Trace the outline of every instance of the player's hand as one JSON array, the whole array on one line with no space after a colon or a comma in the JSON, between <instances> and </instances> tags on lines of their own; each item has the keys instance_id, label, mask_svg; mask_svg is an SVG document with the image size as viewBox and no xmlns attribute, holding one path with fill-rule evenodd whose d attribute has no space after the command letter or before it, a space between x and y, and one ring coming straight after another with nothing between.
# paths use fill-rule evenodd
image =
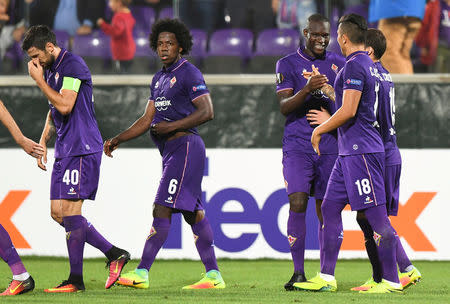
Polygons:
<instances>
[{"instance_id":1,"label":"player's hand","mask_svg":"<svg viewBox=\"0 0 450 304\"><path fill-rule=\"evenodd\" d=\"M315 152L320 156L319 144L321 139L321 134L318 132L319 128L315 128L312 133L311 140L312 146Z\"/></svg>"},{"instance_id":2,"label":"player's hand","mask_svg":"<svg viewBox=\"0 0 450 304\"><path fill-rule=\"evenodd\" d=\"M312 72L304 71L303 70L302 74L304 77L304 78L308 79L313 76L320 75L320 73L318 69L318 68L315 67L315 65L312 65Z\"/></svg>"},{"instance_id":3,"label":"player's hand","mask_svg":"<svg viewBox=\"0 0 450 304\"><path fill-rule=\"evenodd\" d=\"M47 149L46 144L41 141L40 144L40 145L43 149L43 152L41 156L37 157L37 164L39 168L45 171L47 171L46 167L47 161Z\"/></svg>"},{"instance_id":4,"label":"player's hand","mask_svg":"<svg viewBox=\"0 0 450 304\"><path fill-rule=\"evenodd\" d=\"M321 107L321 110L317 110L313 109L309 111L306 115L307 119L311 126L318 125L322 124L324 122L330 118L331 116L325 108Z\"/></svg>"},{"instance_id":5,"label":"player's hand","mask_svg":"<svg viewBox=\"0 0 450 304\"><path fill-rule=\"evenodd\" d=\"M305 90L306 89L308 93L310 93L316 90L322 88L328 81L328 77L327 79L326 75L318 74L320 75L315 75L310 77L307 82L305 86Z\"/></svg>"},{"instance_id":6,"label":"player's hand","mask_svg":"<svg viewBox=\"0 0 450 304\"><path fill-rule=\"evenodd\" d=\"M120 144L118 139L115 136L114 138L106 140L104 144L104 154L112 158L113 157L112 152L118 148L119 144Z\"/></svg>"},{"instance_id":7,"label":"player's hand","mask_svg":"<svg viewBox=\"0 0 450 304\"><path fill-rule=\"evenodd\" d=\"M154 124L151 125L150 130L153 135L157 136L161 136L166 135L170 133L175 131L175 129L173 127L173 123L164 121L161 121L161 122Z\"/></svg>"},{"instance_id":8,"label":"player's hand","mask_svg":"<svg viewBox=\"0 0 450 304\"><path fill-rule=\"evenodd\" d=\"M30 60L28 63L28 71L30 76L37 82L41 80L43 80L43 76L44 70L43 72L43 67L40 65L38 60Z\"/></svg>"},{"instance_id":9,"label":"player's hand","mask_svg":"<svg viewBox=\"0 0 450 304\"><path fill-rule=\"evenodd\" d=\"M23 137L20 141L19 144L23 149L26 153L35 158L39 158L43 156L44 154L44 148L43 146L24 136Z\"/></svg>"}]
</instances>

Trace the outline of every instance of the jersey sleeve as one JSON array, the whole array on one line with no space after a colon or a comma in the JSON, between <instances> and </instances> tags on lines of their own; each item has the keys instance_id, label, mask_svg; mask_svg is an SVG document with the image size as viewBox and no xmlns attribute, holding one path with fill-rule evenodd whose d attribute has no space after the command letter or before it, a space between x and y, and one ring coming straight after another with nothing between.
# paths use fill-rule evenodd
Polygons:
<instances>
[{"instance_id":1,"label":"jersey sleeve","mask_svg":"<svg viewBox=\"0 0 450 304\"><path fill-rule=\"evenodd\" d=\"M193 69L192 69L191 73L186 77L185 82L185 88L189 97L192 101L203 95L209 94L209 91L204 80L203 76L199 70Z\"/></svg>"},{"instance_id":2,"label":"jersey sleeve","mask_svg":"<svg viewBox=\"0 0 450 304\"><path fill-rule=\"evenodd\" d=\"M279 60L276 65L276 80L277 86L276 88L277 92L287 89L294 89L294 85L292 80L291 75L289 68L284 60Z\"/></svg>"},{"instance_id":3,"label":"jersey sleeve","mask_svg":"<svg viewBox=\"0 0 450 304\"><path fill-rule=\"evenodd\" d=\"M353 60L348 62L343 73L343 77L344 81L343 86L343 90L352 89L354 90L363 91L365 81L366 77L366 72L364 69L364 67L355 60Z\"/></svg>"},{"instance_id":4,"label":"jersey sleeve","mask_svg":"<svg viewBox=\"0 0 450 304\"><path fill-rule=\"evenodd\" d=\"M157 82L158 74L155 74L150 85L150 95L148 99L150 101L155 99L154 95L155 83Z\"/></svg>"},{"instance_id":5,"label":"jersey sleeve","mask_svg":"<svg viewBox=\"0 0 450 304\"><path fill-rule=\"evenodd\" d=\"M82 82L91 79L91 75L89 70L86 64L81 58L77 61L75 58L71 58L66 62L65 62L63 68L62 66L61 74L63 81L62 89L67 89L72 90L77 92Z\"/></svg>"}]
</instances>

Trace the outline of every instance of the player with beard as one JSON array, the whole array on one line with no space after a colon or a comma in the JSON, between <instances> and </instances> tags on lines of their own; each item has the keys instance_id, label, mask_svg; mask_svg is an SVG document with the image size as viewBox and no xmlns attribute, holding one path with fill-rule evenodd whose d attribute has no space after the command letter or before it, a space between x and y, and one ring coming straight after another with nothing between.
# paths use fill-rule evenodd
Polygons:
<instances>
[{"instance_id":1,"label":"player with beard","mask_svg":"<svg viewBox=\"0 0 450 304\"><path fill-rule=\"evenodd\" d=\"M55 151L55 160L52 171L50 192L51 208L51 215L53 219L65 228L70 266L70 273L69 278L56 287L43 290L49 293L61 293L81 291L85 289L82 271L84 246L86 242L102 251L108 259L109 273L105 288L110 288L117 280L123 267L129 259L129 253L112 245L82 216L82 206L85 199L94 200L98 186L102 153L102 140L95 116L92 91L92 83L90 71L81 57L73 54L57 45L55 35L47 26L38 25L30 28L25 35L22 47L28 54L31 59L28 63L28 69L29 73L48 100L50 108L40 141L45 150L43 157L39 157L37 163L42 170L46 170L47 152L47 142L56 132Z\"/></svg>"},{"instance_id":2,"label":"player with beard","mask_svg":"<svg viewBox=\"0 0 450 304\"><path fill-rule=\"evenodd\" d=\"M283 141L283 173L290 206L287 230L290 249L294 265L294 272L290 280L284 286L286 290L293 290L294 282L302 282L306 280L304 272L304 260L306 229L306 222L305 217L309 196L314 196L316 200L316 210L319 221L318 233L320 245L323 238L321 207L327 184L331 171L337 157L337 142L334 134L324 134L321 144L322 155L319 157L312 148L310 140L314 128L308 121L306 115L310 110L324 110L331 114L335 111L333 102L319 90L328 82L333 84L336 76L345 63L344 58L337 54L325 51L330 39L330 24L328 19L319 14L314 14L309 17L303 33L306 44L293 53L279 60L276 65L277 87L277 93L281 113L286 116L286 120ZM320 71L321 75L309 76L314 69Z\"/></svg>"},{"instance_id":3,"label":"player with beard","mask_svg":"<svg viewBox=\"0 0 450 304\"><path fill-rule=\"evenodd\" d=\"M121 275L118 281L120 285L137 288L149 288L148 274L157 254L167 238L170 228L172 214L180 212L191 227L194 235L195 244L206 271L204 277L199 281L191 285L187 285L182 289L200 289L225 288L225 284L219 271L214 251L213 232L204 212L201 186L205 162L205 147L202 139L198 134L196 127L212 119L214 115L210 94L200 71L181 56L189 53L192 47L192 37L187 27L177 19L161 19L153 25L149 40L151 48L156 51L164 67L152 78L150 96L144 114L130 127L113 138L106 141L104 145L105 154L109 156L122 143L130 140L150 130L151 137L161 153L163 161L163 172L153 206L153 223L145 243L141 260L137 268Z\"/></svg>"}]
</instances>

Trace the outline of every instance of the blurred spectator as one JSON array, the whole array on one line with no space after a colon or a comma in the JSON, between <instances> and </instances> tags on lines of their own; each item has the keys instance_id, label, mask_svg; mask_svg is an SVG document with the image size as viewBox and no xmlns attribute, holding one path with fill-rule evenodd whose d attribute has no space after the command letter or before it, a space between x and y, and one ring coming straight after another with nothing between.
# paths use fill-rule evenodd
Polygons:
<instances>
[{"instance_id":1,"label":"blurred spectator","mask_svg":"<svg viewBox=\"0 0 450 304\"><path fill-rule=\"evenodd\" d=\"M301 30L305 27L305 24L301 24L310 16L317 13L317 8L315 0L272 0L272 9L276 16L277 24L278 28L291 28Z\"/></svg>"},{"instance_id":2,"label":"blurred spectator","mask_svg":"<svg viewBox=\"0 0 450 304\"><path fill-rule=\"evenodd\" d=\"M204 30L209 33L213 32L219 25L222 22L224 14L223 9L223 0L180 0L179 3L179 18L185 23L188 28L193 29L200 29Z\"/></svg>"},{"instance_id":3,"label":"blurred spectator","mask_svg":"<svg viewBox=\"0 0 450 304\"><path fill-rule=\"evenodd\" d=\"M130 9L128 7L132 0L109 0L109 6L114 14L112 20L111 24L106 23L102 18L97 19L97 24L105 34L111 36L111 49L112 57L115 62L115 65L117 72L123 73L128 71L130 67L136 51L136 45L133 36L133 29L135 24L135 20L131 13Z\"/></svg>"},{"instance_id":4,"label":"blurred spectator","mask_svg":"<svg viewBox=\"0 0 450 304\"><path fill-rule=\"evenodd\" d=\"M134 6L149 6L153 8L156 12L158 12L163 8L168 7L172 7L173 1L174 0L133 0L131 4ZM181 0L181 2L184 2L186 0Z\"/></svg>"},{"instance_id":5,"label":"blurred spectator","mask_svg":"<svg viewBox=\"0 0 450 304\"><path fill-rule=\"evenodd\" d=\"M0 59L2 60L7 50L16 42L20 42L25 31L25 21L23 17L24 2L16 0L0 0Z\"/></svg>"},{"instance_id":6,"label":"blurred spectator","mask_svg":"<svg viewBox=\"0 0 450 304\"><path fill-rule=\"evenodd\" d=\"M416 38L416 43L421 49L421 63L430 66L429 71L439 73L450 73L450 0L432 0L427 4L421 30L419 32Z\"/></svg>"},{"instance_id":7,"label":"blurred spectator","mask_svg":"<svg viewBox=\"0 0 450 304\"><path fill-rule=\"evenodd\" d=\"M385 53L382 58L382 63L390 73L409 74L413 74L413 68L411 60L410 53L413 41L420 28L425 8L425 0L393 0L389 1L381 0L371 0L369 10L369 22L379 21L378 28L382 31L386 38L387 42L387 48Z\"/></svg>"},{"instance_id":8,"label":"blurred spectator","mask_svg":"<svg viewBox=\"0 0 450 304\"><path fill-rule=\"evenodd\" d=\"M275 27L275 16L272 7L272 0L226 0L226 8L228 12L230 20L230 24L232 28L246 28L252 30L255 35L262 30Z\"/></svg>"},{"instance_id":9,"label":"blurred spectator","mask_svg":"<svg viewBox=\"0 0 450 304\"><path fill-rule=\"evenodd\" d=\"M30 7L30 25L42 24L47 25L54 30L59 30L68 32L72 36L76 34L80 35L90 34L96 23L97 19L103 17L105 9L105 1L93 0L33 0Z\"/></svg>"}]
</instances>

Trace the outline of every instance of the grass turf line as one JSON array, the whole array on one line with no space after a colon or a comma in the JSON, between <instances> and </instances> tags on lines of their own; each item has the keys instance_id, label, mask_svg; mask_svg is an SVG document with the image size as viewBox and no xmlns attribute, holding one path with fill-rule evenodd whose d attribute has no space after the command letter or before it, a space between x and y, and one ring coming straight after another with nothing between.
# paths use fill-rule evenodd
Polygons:
<instances>
[{"instance_id":1,"label":"grass turf line","mask_svg":"<svg viewBox=\"0 0 450 304\"><path fill-rule=\"evenodd\" d=\"M23 257L24 264L37 283L34 292L18 296L0 298L0 303L91 303L95 304L110 303L215 303L323 303L332 301L333 304L342 303L355 303L359 304L372 303L450 303L449 286L450 262L434 261L414 261L425 278L415 286L408 288L403 295L362 295L350 291L350 288L361 284L370 277L370 266L367 260L339 260L335 273L339 288L337 293L287 292L282 287L292 274L292 262L283 260L219 260L219 266L227 285L225 290L181 290L182 286L190 284L199 280L204 269L200 261L174 260L156 260L150 272L150 288L146 290L138 290L115 286L105 291L104 286L107 276L104 261L100 259L87 259L84 264L85 292L76 294L44 294L43 289L56 286L68 276L69 266L66 258L33 257ZM12 274L6 264L2 262L0 266L0 293L8 284ZM315 260L305 262L306 276L311 279L319 269L319 262ZM125 271L134 269L139 261L133 260L126 266Z\"/></svg>"}]
</instances>

